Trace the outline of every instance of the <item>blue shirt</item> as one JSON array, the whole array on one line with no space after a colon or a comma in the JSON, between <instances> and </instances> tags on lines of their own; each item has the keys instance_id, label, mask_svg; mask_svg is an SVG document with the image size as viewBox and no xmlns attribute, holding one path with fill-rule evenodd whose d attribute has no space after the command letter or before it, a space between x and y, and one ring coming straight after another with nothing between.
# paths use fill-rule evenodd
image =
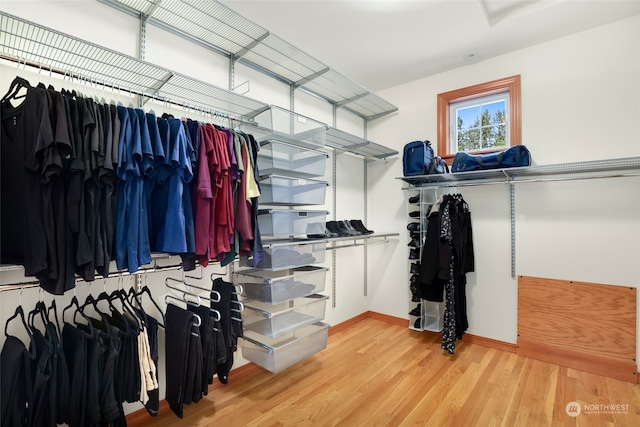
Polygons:
<instances>
[{"instance_id":1,"label":"blue shirt","mask_svg":"<svg viewBox=\"0 0 640 427\"><path fill-rule=\"evenodd\" d=\"M193 173L187 138L182 122L178 119L171 118L166 120L169 130L169 137L168 144L165 144L165 165L159 173L159 179L163 180L163 189L162 196L166 198L166 209L162 224L157 235L157 247L159 251L171 253L187 253L186 224L184 204L184 185L192 181Z\"/></svg>"}]
</instances>

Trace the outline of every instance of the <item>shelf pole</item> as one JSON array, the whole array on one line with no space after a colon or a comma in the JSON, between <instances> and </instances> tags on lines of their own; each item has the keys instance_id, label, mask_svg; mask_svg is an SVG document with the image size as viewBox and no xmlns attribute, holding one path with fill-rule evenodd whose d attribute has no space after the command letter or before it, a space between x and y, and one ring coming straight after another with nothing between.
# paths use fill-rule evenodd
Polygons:
<instances>
[{"instance_id":1,"label":"shelf pole","mask_svg":"<svg viewBox=\"0 0 640 427\"><path fill-rule=\"evenodd\" d=\"M337 151L334 147L332 155L332 188L333 220L335 221L337 218L336 210L337 212ZM336 287L337 277L336 269L337 263L337 256L335 251L333 251L332 256L332 307L336 309L336 297L337 291ZM337 108L336 104L332 104L333 110L333 127L337 128Z\"/></svg>"},{"instance_id":2,"label":"shelf pole","mask_svg":"<svg viewBox=\"0 0 640 427\"><path fill-rule=\"evenodd\" d=\"M235 66L236 60L233 55L229 55L229 90L231 90L232 91L235 86Z\"/></svg>"},{"instance_id":3,"label":"shelf pole","mask_svg":"<svg viewBox=\"0 0 640 427\"><path fill-rule=\"evenodd\" d=\"M366 157L363 160L364 175L363 179L364 203L363 218L365 224L368 224L368 161ZM364 250L363 285L363 293L366 298L368 295L368 248L365 244ZM366 141L368 138L368 119L365 118L363 124L364 131L363 136Z\"/></svg>"},{"instance_id":4,"label":"shelf pole","mask_svg":"<svg viewBox=\"0 0 640 427\"><path fill-rule=\"evenodd\" d=\"M144 15L140 14L139 19L139 27L138 50L138 59L145 61L146 39L146 23L147 19L145 19ZM137 104L140 109L143 105L143 96L138 94L137 99Z\"/></svg>"},{"instance_id":5,"label":"shelf pole","mask_svg":"<svg viewBox=\"0 0 640 427\"><path fill-rule=\"evenodd\" d=\"M516 277L515 272L515 259L516 255L515 242L516 237L515 222L515 186L513 183L509 183L510 199L510 217L511 239L511 277L514 278Z\"/></svg>"}]
</instances>

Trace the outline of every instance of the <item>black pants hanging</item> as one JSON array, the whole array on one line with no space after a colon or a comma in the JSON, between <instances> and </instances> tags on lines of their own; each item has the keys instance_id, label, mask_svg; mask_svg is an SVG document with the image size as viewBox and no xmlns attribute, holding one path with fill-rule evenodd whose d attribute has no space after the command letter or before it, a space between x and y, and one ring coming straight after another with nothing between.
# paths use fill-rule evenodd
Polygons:
<instances>
[{"instance_id":1,"label":"black pants hanging","mask_svg":"<svg viewBox=\"0 0 640 427\"><path fill-rule=\"evenodd\" d=\"M166 359L166 398L172 411L179 417L183 418L183 406L187 387L189 387L187 373L193 371L193 367L189 367L191 339L193 332L198 329L194 323L194 317L193 313L182 309L174 305L168 304L166 314L166 343L165 347Z\"/></svg>"}]
</instances>

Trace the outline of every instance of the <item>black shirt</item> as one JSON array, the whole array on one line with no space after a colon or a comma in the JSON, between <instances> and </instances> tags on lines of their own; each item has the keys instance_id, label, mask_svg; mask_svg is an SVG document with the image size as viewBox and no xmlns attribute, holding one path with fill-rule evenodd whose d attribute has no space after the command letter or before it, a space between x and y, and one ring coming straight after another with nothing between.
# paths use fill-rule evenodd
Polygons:
<instances>
[{"instance_id":1,"label":"black shirt","mask_svg":"<svg viewBox=\"0 0 640 427\"><path fill-rule=\"evenodd\" d=\"M2 112L1 131L1 184L0 193L2 197L0 223L1 231L0 264L19 264L25 266L25 276L38 276L48 269L47 252L47 237L52 232L45 229L42 189L43 165L47 149L54 141L53 132L49 118L47 94L45 90L29 87L26 96L20 105L14 106L11 100L3 101L1 107Z\"/></svg>"}]
</instances>

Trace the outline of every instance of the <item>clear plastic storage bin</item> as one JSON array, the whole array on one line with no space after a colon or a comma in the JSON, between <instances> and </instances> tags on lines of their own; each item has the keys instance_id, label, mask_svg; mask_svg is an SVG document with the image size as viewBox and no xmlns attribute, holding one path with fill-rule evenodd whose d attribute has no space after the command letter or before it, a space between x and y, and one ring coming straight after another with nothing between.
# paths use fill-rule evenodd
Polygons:
<instances>
[{"instance_id":1,"label":"clear plastic storage bin","mask_svg":"<svg viewBox=\"0 0 640 427\"><path fill-rule=\"evenodd\" d=\"M320 205L324 204L328 183L324 181L300 178L294 178L275 175L269 175L260 179L260 184L261 192L259 199L259 204L284 205L290 206L301 205Z\"/></svg>"},{"instance_id":2,"label":"clear plastic storage bin","mask_svg":"<svg viewBox=\"0 0 640 427\"><path fill-rule=\"evenodd\" d=\"M327 342L329 325L319 322L274 339L262 336L250 330L245 331L243 339L240 344L244 358L272 372L277 373L301 361L326 348Z\"/></svg>"},{"instance_id":3,"label":"clear plastic storage bin","mask_svg":"<svg viewBox=\"0 0 640 427\"><path fill-rule=\"evenodd\" d=\"M262 145L257 157L257 161L260 173L265 175L274 174L279 174L288 176L305 177L319 177L324 176L328 155L326 152L305 148L287 143L273 142L269 142Z\"/></svg>"},{"instance_id":4,"label":"clear plastic storage bin","mask_svg":"<svg viewBox=\"0 0 640 427\"><path fill-rule=\"evenodd\" d=\"M254 267L263 269L280 270L301 267L312 264L315 264L324 262L326 250L326 241L322 240L316 241L292 241L277 243L263 243L264 258Z\"/></svg>"},{"instance_id":5,"label":"clear plastic storage bin","mask_svg":"<svg viewBox=\"0 0 640 427\"><path fill-rule=\"evenodd\" d=\"M244 304L245 309L242 316L245 329L252 331L270 338L276 338L308 325L324 320L326 300L330 297L316 294L309 296L297 299L292 301L274 305L257 301L245 301Z\"/></svg>"},{"instance_id":6,"label":"clear plastic storage bin","mask_svg":"<svg viewBox=\"0 0 640 427\"><path fill-rule=\"evenodd\" d=\"M313 234L325 234L327 211L278 210L276 209L262 209L258 211L258 224L261 236L284 237L297 236L301 236Z\"/></svg>"},{"instance_id":7,"label":"clear plastic storage bin","mask_svg":"<svg viewBox=\"0 0 640 427\"><path fill-rule=\"evenodd\" d=\"M241 284L244 289L244 296L249 299L271 304L278 304L319 292L323 292L325 288L327 268L323 267L308 266L291 269L275 271L253 270L245 270L234 273L234 283Z\"/></svg>"},{"instance_id":8,"label":"clear plastic storage bin","mask_svg":"<svg viewBox=\"0 0 640 427\"><path fill-rule=\"evenodd\" d=\"M322 123L310 118L287 110L276 106L271 106L246 118L250 119L241 125L241 128L244 132L252 134L257 141L281 141L311 148L323 148L325 144L326 134L326 124Z\"/></svg>"},{"instance_id":9,"label":"clear plastic storage bin","mask_svg":"<svg viewBox=\"0 0 640 427\"><path fill-rule=\"evenodd\" d=\"M435 302L424 300L422 300L423 308L423 329L429 331L438 332L442 331L443 327L444 307L444 302Z\"/></svg>"}]
</instances>

